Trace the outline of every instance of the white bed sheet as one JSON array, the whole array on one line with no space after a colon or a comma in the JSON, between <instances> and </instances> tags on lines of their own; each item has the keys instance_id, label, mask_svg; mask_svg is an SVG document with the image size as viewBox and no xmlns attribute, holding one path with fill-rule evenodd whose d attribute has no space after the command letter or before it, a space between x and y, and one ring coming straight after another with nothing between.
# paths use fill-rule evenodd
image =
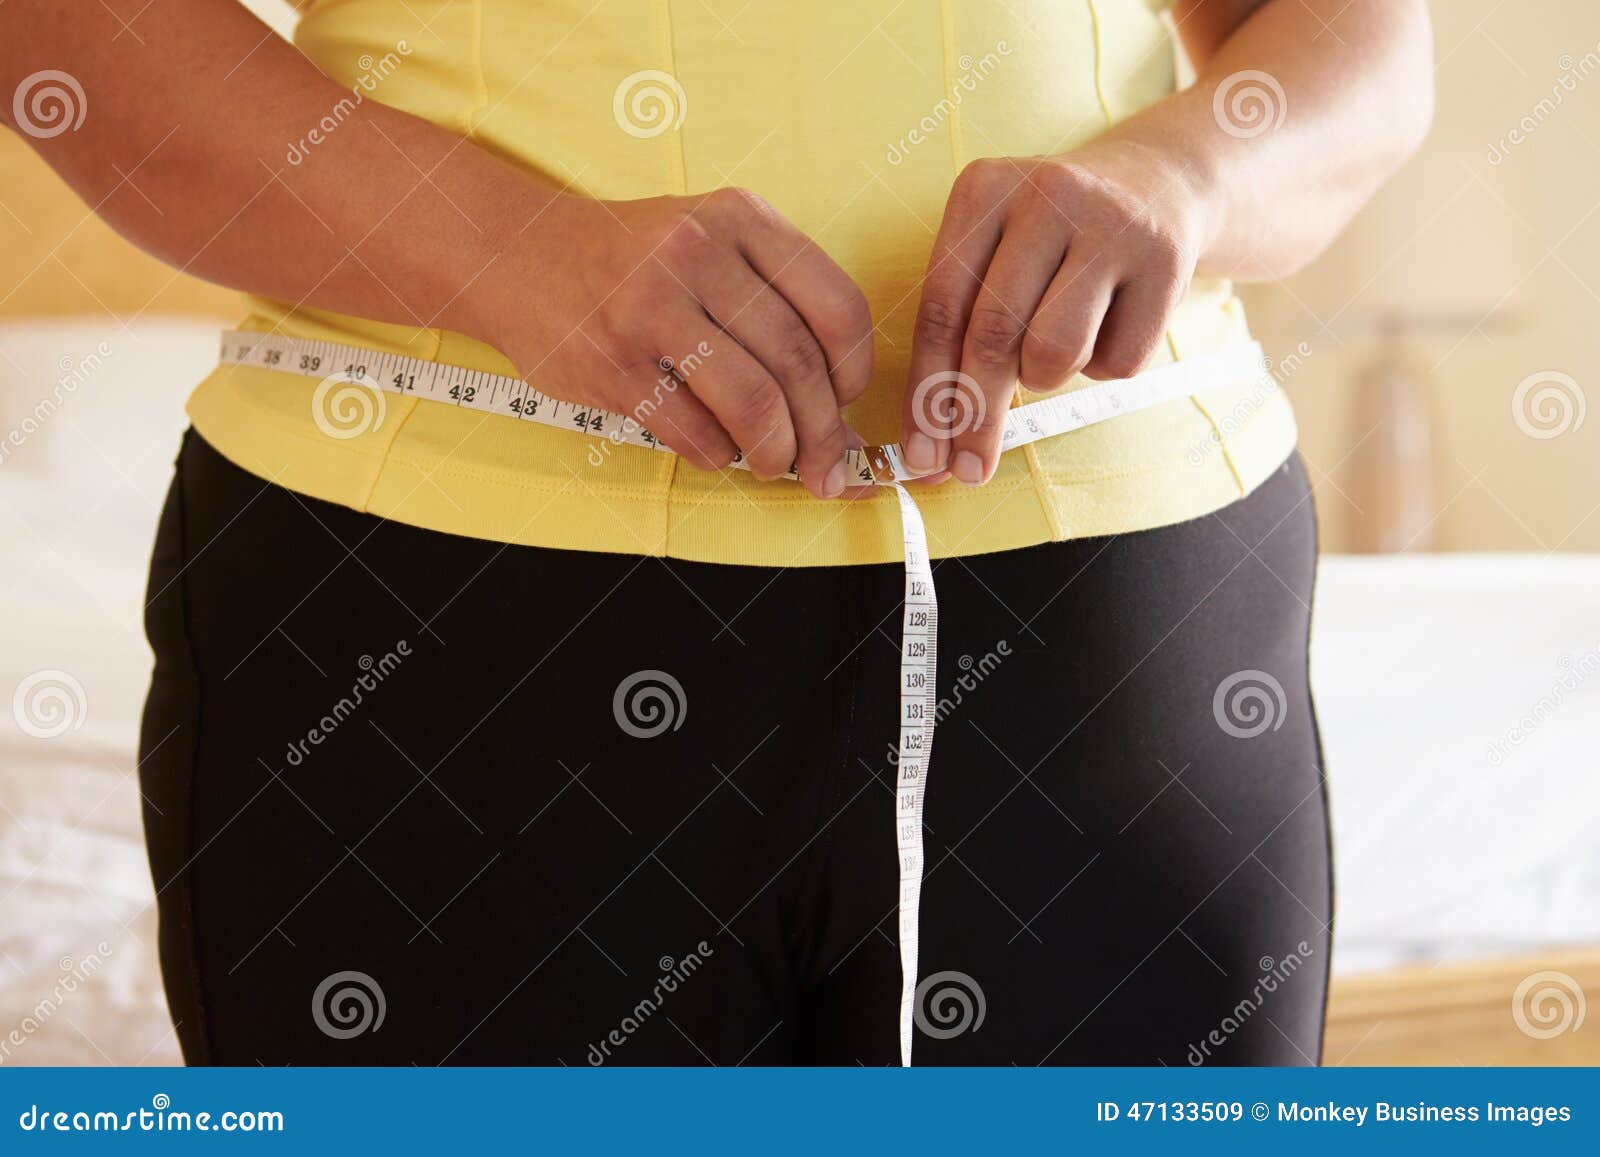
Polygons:
<instances>
[{"instance_id":1,"label":"white bed sheet","mask_svg":"<svg viewBox=\"0 0 1600 1157\"><path fill-rule=\"evenodd\" d=\"M133 324L0 323L0 437L17 428L62 373L105 342L111 352L54 413L0 464L0 697L6 709L20 681L40 670L66 670L82 683L87 706L81 727L51 740L29 736L0 708L0 1063L174 1063L179 1058L158 985L150 878L143 853L134 765L137 725L151 658L140 631L145 565L183 420L182 399L214 360L217 324L191 321L143 321ZM1328 557L1320 574L1313 666L1334 801L1339 892L1336 965L1344 970L1600 940L1600 556ZM1537 712L1538 723L1495 764L1489 747ZM98 956L88 980L67 993L62 982Z\"/></svg>"},{"instance_id":2,"label":"white bed sheet","mask_svg":"<svg viewBox=\"0 0 1600 1157\"><path fill-rule=\"evenodd\" d=\"M1337 903L1336 966L1346 970L1420 960L1479 957L1549 946L1600 943L1600 555L1328 556L1320 567L1311 662L1334 812Z\"/></svg>"}]
</instances>

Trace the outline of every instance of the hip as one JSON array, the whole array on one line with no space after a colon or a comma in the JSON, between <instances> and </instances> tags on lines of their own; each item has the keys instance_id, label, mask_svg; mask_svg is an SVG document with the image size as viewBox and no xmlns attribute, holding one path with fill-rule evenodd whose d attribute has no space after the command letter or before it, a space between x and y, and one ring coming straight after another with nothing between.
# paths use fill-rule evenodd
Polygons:
<instances>
[{"instance_id":1,"label":"hip","mask_svg":"<svg viewBox=\"0 0 1600 1157\"><path fill-rule=\"evenodd\" d=\"M893 773L899 657L891 636L903 586L898 565L777 570L509 546L422 530L302 497L235 468L192 433L186 441L152 563L149 631L157 662L140 767L152 864L161 894L163 965L190 1060L544 1063L578 1058L637 997L633 980L599 990L593 954L570 930L591 918L600 943L637 947L641 967L705 938L728 982L706 990L704 1046L734 1060L781 1019L764 1061L891 1059L898 960L877 930L896 902ZM1326 961L1327 832L1305 655L1316 537L1305 470L1291 457L1248 496L1206 517L1142 532L1048 544L940 564L939 737L927 789L931 865L924 903L925 972L965 969L987 988L993 1029L918 1046L922 1063L1173 1062L1239 999L1228 980L1297 941ZM352 964L382 976L396 1023L356 1042L333 1039L304 1016L305 993ZM1237 1059L1285 1064L1317 1052L1321 980L1296 980L1306 997L1230 1045ZM1181 957L1149 970L1151 943L1182 922L1220 966ZM1120 982L1161 1032L1135 1032L1101 994ZM483 951L426 951L427 932ZM851 1003L837 1025L827 1013L842 985ZM635 1059L694 1060L639 1044ZM536 985L520 985L532 961L549 962ZM1014 908L1034 937L1019 945Z\"/></svg>"}]
</instances>

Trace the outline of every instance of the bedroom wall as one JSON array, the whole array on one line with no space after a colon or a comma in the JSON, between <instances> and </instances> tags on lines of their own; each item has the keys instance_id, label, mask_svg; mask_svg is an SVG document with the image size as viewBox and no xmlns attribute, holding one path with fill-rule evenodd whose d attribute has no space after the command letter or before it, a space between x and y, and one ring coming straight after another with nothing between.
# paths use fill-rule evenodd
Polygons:
<instances>
[{"instance_id":1,"label":"bedroom wall","mask_svg":"<svg viewBox=\"0 0 1600 1157\"><path fill-rule=\"evenodd\" d=\"M1600 407L1600 45L1600 6L1589 0L1545 0L1534 8L1484 0L1435 0L1438 108L1433 135L1420 154L1319 262L1284 285L1244 290L1262 341L1280 358L1307 349L1286 385L1300 411L1303 452L1315 475L1326 549L1367 549L1387 535L1391 546L1415 550L1600 551L1600 413L1586 414L1591 399ZM233 314L233 295L173 272L128 246L90 214L12 133L0 133L0 315L95 314ZM1410 382L1427 415L1433 453L1420 469L1399 472L1412 509L1384 500L1402 488L1371 473L1375 457L1413 441L1418 432L1363 394L1358 383L1380 367ZM251 6L281 30L293 21L283 0L256 0ZM1543 386L1554 391L1544 425L1529 407ZM1512 407L1520 384L1530 380L1521 422Z\"/></svg>"},{"instance_id":2,"label":"bedroom wall","mask_svg":"<svg viewBox=\"0 0 1600 1157\"><path fill-rule=\"evenodd\" d=\"M1430 414L1433 449L1424 530L1413 546L1447 550L1600 551L1600 190L1600 7L1591 0L1543 0L1535 5L1507 5L1494 0L1436 0L1434 4L1437 108L1433 133L1421 152L1317 264L1284 284L1245 291L1256 328L1269 349L1282 355L1304 340L1313 352L1286 383L1300 417L1303 453L1315 477L1326 546L1351 550L1375 539L1381 504L1363 497L1359 467L1398 430L1358 396L1363 371L1394 359L1383 325L1398 326L1401 355ZM1529 410L1543 383L1555 390L1544 420ZM1520 383L1535 376L1519 415L1512 407Z\"/></svg>"}]
</instances>

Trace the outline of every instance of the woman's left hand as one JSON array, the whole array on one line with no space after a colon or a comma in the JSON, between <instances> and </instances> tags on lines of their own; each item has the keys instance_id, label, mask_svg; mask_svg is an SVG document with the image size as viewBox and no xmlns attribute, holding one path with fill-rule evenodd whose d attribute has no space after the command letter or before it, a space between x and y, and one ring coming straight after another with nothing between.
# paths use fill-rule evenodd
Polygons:
<instances>
[{"instance_id":1,"label":"woman's left hand","mask_svg":"<svg viewBox=\"0 0 1600 1157\"><path fill-rule=\"evenodd\" d=\"M908 464L937 481L950 474L969 485L989 481L998 463L1004 417L1018 382L1033 391L1054 391L1079 372L1097 380L1130 377L1144 366L1161 341L1169 316L1188 289L1210 214L1196 174L1146 143L1108 138L1061 156L981 159L968 165L955 181L934 246L917 313L901 438Z\"/></svg>"}]
</instances>

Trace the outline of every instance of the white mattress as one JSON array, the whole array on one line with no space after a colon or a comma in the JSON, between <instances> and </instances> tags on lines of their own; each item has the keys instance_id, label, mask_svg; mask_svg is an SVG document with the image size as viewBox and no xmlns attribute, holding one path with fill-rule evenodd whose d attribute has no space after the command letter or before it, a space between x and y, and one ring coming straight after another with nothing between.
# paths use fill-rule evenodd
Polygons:
<instances>
[{"instance_id":1,"label":"white mattress","mask_svg":"<svg viewBox=\"0 0 1600 1157\"><path fill-rule=\"evenodd\" d=\"M181 428L183 397L213 361L217 325L144 320L125 330L109 323L0 324L0 437L18 427L61 374L104 341L111 353L0 466L0 700L36 671L65 670L81 683L86 707L79 727L51 740L27 735L0 709L0 1064L171 1063L178 1059L158 985L151 889L141 838L133 751L150 656L139 629L147 552ZM1600 556L1497 556L1327 558L1319 582L1313 669L1334 799L1339 889L1336 961L1341 970L1600 940ZM1496 765L1490 746L1535 714L1539 719ZM90 955L101 957L86 982L63 985ZM17 1025L22 1044L3 1039Z\"/></svg>"},{"instance_id":2,"label":"white mattress","mask_svg":"<svg viewBox=\"0 0 1600 1157\"><path fill-rule=\"evenodd\" d=\"M1537 947L1600 943L1600 555L1483 555L1327 556L1319 571L1311 663L1334 811L1337 900L1336 966L1348 970L1402 962L1510 953Z\"/></svg>"}]
</instances>

